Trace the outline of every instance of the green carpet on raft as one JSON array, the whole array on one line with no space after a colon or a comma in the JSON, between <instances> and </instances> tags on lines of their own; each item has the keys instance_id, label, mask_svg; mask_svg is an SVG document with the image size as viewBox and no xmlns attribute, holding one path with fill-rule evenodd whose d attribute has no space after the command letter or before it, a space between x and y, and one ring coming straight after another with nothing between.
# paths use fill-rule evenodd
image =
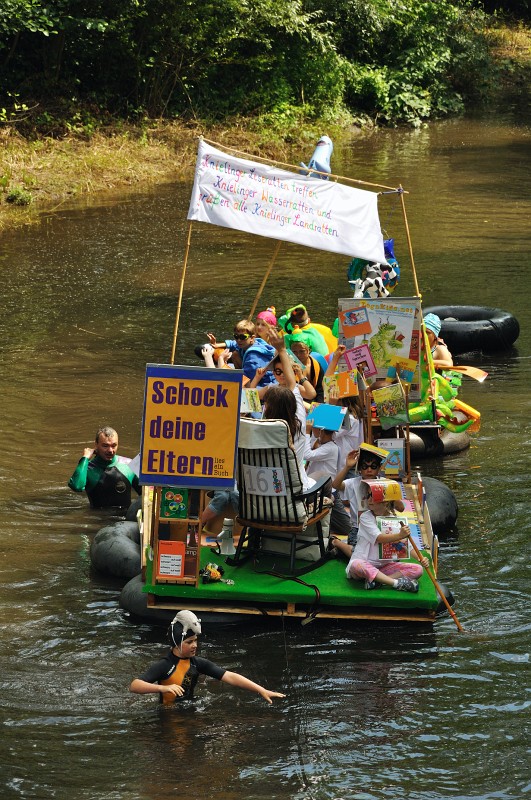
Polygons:
<instances>
[{"instance_id":1,"label":"green carpet on raft","mask_svg":"<svg viewBox=\"0 0 531 800\"><path fill-rule=\"evenodd\" d=\"M298 577L298 581L265 573L272 571L284 576L288 566L288 558L282 555L270 556L261 555L259 560L250 559L240 567L230 567L225 562L225 556L215 555L209 547L201 547L201 569L209 562L220 565L224 569L223 579L234 581L233 585L222 582L204 584L200 581L197 587L180 584L152 584L152 562L147 562L146 581L143 591L155 594L160 597L175 597L235 605L241 602L296 604L310 605L316 600L316 593L312 586L317 586L320 594L319 604L323 606L361 606L412 610L416 608L432 611L438 606L438 595L428 575L424 573L419 582L419 592L415 594L394 590L390 588L366 590L363 582L348 579L345 572L346 560L331 559L320 566ZM296 568L308 566L310 562L297 560Z\"/></svg>"}]
</instances>

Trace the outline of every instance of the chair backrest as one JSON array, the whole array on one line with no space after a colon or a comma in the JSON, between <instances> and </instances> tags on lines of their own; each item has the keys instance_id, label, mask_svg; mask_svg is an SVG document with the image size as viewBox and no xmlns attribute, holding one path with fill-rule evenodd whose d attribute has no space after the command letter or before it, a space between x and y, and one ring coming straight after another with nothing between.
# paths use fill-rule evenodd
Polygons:
<instances>
[{"instance_id":1,"label":"chair backrest","mask_svg":"<svg viewBox=\"0 0 531 800\"><path fill-rule=\"evenodd\" d=\"M238 447L238 469L237 480L239 492L239 516L245 520L273 524L304 524L308 517L304 503L293 498L302 493L303 487L288 425L284 420L257 420L244 418L240 420Z\"/></svg>"}]
</instances>

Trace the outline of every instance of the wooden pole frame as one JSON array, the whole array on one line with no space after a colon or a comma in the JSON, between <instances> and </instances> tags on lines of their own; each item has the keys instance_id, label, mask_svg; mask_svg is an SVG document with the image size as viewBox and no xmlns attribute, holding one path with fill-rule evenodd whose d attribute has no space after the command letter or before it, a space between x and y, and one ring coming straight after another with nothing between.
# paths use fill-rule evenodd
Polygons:
<instances>
[{"instance_id":1,"label":"wooden pole frame","mask_svg":"<svg viewBox=\"0 0 531 800\"><path fill-rule=\"evenodd\" d=\"M256 309L257 305L269 276L278 256L282 244L282 240L277 240L276 246L272 257L262 281L260 286L256 295L248 317L251 321Z\"/></svg>"},{"instance_id":2,"label":"wooden pole frame","mask_svg":"<svg viewBox=\"0 0 531 800\"><path fill-rule=\"evenodd\" d=\"M188 257L190 249L192 230L192 221L189 225L186 245L180 284L178 301L174 329L171 355L170 364L173 365L175 357L178 332L181 308L182 304Z\"/></svg>"}]
</instances>

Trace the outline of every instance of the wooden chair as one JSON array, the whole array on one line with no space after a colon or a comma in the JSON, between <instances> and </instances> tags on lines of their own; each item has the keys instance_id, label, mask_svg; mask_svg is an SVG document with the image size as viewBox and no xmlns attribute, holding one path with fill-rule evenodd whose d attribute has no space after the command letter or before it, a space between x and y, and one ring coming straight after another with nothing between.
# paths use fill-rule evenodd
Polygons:
<instances>
[{"instance_id":1,"label":"wooden chair","mask_svg":"<svg viewBox=\"0 0 531 800\"><path fill-rule=\"evenodd\" d=\"M239 494L239 515L236 520L243 526L235 555L227 559L227 564L236 565L259 553L274 553L285 552L289 557L289 574L293 575L303 570L295 570L296 556L307 548L318 546L319 560L326 557L326 548L324 543L322 522L330 511L330 506L325 505L326 492L331 482L331 477L324 477L308 490L304 492L296 456L287 423L282 420L265 420L241 419L239 433L237 479ZM308 526L315 526L315 535L303 538ZM284 546L284 550L275 549L278 541L278 548Z\"/></svg>"}]
</instances>

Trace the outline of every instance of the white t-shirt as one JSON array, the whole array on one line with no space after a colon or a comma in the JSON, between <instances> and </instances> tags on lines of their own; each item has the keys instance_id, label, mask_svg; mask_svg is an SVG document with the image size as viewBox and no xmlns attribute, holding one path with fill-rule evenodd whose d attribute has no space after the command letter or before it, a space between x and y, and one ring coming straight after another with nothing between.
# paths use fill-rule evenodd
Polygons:
<instances>
[{"instance_id":1,"label":"white t-shirt","mask_svg":"<svg viewBox=\"0 0 531 800\"><path fill-rule=\"evenodd\" d=\"M359 512L361 509L361 503L362 499L361 494L361 475L355 476L357 477L345 479L343 483L343 489L339 491L339 495L342 500L347 501L350 505L350 515L353 526L358 528L359 520Z\"/></svg>"},{"instance_id":2,"label":"white t-shirt","mask_svg":"<svg viewBox=\"0 0 531 800\"><path fill-rule=\"evenodd\" d=\"M301 395L298 386L295 386L293 390L297 405L296 412L297 417L301 423L301 431L296 435L293 443L296 456L299 467L300 474L304 490L308 489L316 482L309 478L305 470L304 461L308 438L305 432L306 426L306 409Z\"/></svg>"},{"instance_id":3,"label":"white t-shirt","mask_svg":"<svg viewBox=\"0 0 531 800\"><path fill-rule=\"evenodd\" d=\"M354 559L358 559L370 562L379 567L382 563L379 558L379 549L376 540L380 533L374 514L368 510L362 513L359 519L359 527L357 537L357 542L354 548L345 572L350 578L349 570L351 563Z\"/></svg>"},{"instance_id":4,"label":"white t-shirt","mask_svg":"<svg viewBox=\"0 0 531 800\"><path fill-rule=\"evenodd\" d=\"M369 561L375 566L381 567L393 560L391 559L381 559L379 555L379 547L377 539L381 532L377 524L376 519L372 511L368 510L360 514L357 541L352 553L346 569L347 576L349 576L349 569L351 562L355 559Z\"/></svg>"},{"instance_id":5,"label":"white t-shirt","mask_svg":"<svg viewBox=\"0 0 531 800\"><path fill-rule=\"evenodd\" d=\"M321 445L315 449L306 449L306 462L307 460L306 471L309 477L314 477L319 476L324 474L328 475L333 479L337 473L338 453L338 447L335 441L330 441Z\"/></svg>"}]
</instances>

